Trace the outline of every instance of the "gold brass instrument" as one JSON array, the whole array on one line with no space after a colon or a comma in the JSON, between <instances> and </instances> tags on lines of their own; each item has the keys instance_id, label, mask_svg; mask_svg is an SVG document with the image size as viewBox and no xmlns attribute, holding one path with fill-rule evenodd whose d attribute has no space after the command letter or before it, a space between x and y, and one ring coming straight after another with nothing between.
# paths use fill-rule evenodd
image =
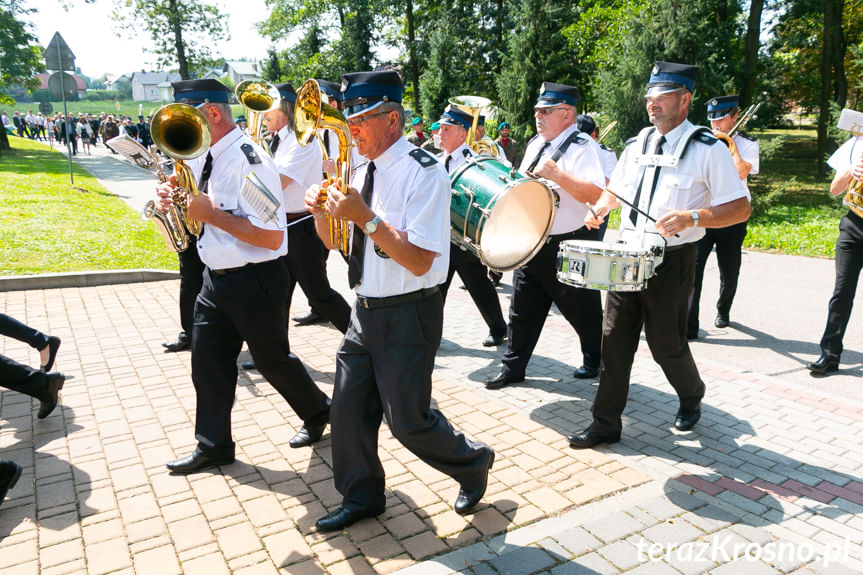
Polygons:
<instances>
[{"instance_id":1,"label":"gold brass instrument","mask_svg":"<svg viewBox=\"0 0 863 575\"><path fill-rule=\"evenodd\" d=\"M850 184L843 197L842 203L858 216L863 218L863 181L857 179L852 177Z\"/></svg>"},{"instance_id":2,"label":"gold brass instrument","mask_svg":"<svg viewBox=\"0 0 863 575\"><path fill-rule=\"evenodd\" d=\"M234 90L237 101L247 110L248 136L268 152L269 148L263 140L264 126L264 114L279 107L281 97L276 87L265 80L260 79L256 80L246 80L239 83Z\"/></svg>"},{"instance_id":3,"label":"gold brass instrument","mask_svg":"<svg viewBox=\"0 0 863 575\"><path fill-rule=\"evenodd\" d=\"M305 81L297 92L297 99L294 109L294 128L299 145L308 146L316 136L318 130L331 129L337 134L339 145L339 155L336 161L336 173L346 187L350 181L350 155L352 140L349 127L343 113L326 103L317 81L310 79ZM349 255L349 221L336 219L328 214L330 237L331 243L337 246L345 256ZM322 201L326 201L326 185L335 182L331 177L322 186Z\"/></svg>"},{"instance_id":4,"label":"gold brass instrument","mask_svg":"<svg viewBox=\"0 0 863 575\"><path fill-rule=\"evenodd\" d=\"M749 106L739 118L736 124L726 134L715 130L713 132L715 137L727 145L736 165L740 164L742 160L736 145L733 140L732 137L736 132L744 127L754 116L761 104L759 103Z\"/></svg>"},{"instance_id":5,"label":"gold brass instrument","mask_svg":"<svg viewBox=\"0 0 863 575\"><path fill-rule=\"evenodd\" d=\"M457 107L463 111L471 115L473 119L471 127L468 132L465 142L470 149L478 154L495 157L499 157L499 151L496 145L492 142L481 139L475 141L476 131L481 110L491 104L491 100L478 96L468 96L464 95L455 97L450 99L449 103Z\"/></svg>"},{"instance_id":6,"label":"gold brass instrument","mask_svg":"<svg viewBox=\"0 0 863 575\"><path fill-rule=\"evenodd\" d=\"M607 137L610 133L616 126L619 123L616 119L607 125L598 136L597 143L601 143L603 139Z\"/></svg>"},{"instance_id":7,"label":"gold brass instrument","mask_svg":"<svg viewBox=\"0 0 863 575\"><path fill-rule=\"evenodd\" d=\"M174 160L174 168L177 179L177 190L172 198L171 211L176 210L174 214L164 220L170 220L173 228L170 232L171 236L184 235L189 242L187 235L176 222L181 222L188 232L194 235L201 235L202 223L188 217L188 206L189 198L198 195L196 180L185 160L196 158L207 151L211 142L211 132L204 114L190 104L172 103L159 108L151 120L151 136L154 143L162 152ZM177 242L175 251L183 251L189 243ZM163 232L167 240L170 237ZM161 224L161 220L156 221Z\"/></svg>"}]
</instances>

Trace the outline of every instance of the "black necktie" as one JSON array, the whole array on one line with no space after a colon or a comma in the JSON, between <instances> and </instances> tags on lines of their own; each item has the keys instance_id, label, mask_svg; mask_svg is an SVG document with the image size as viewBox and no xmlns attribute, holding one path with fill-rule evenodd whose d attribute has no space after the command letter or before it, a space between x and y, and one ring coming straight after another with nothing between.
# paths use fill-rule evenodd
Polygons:
<instances>
[{"instance_id":1,"label":"black necktie","mask_svg":"<svg viewBox=\"0 0 863 575\"><path fill-rule=\"evenodd\" d=\"M365 244L365 235L360 226L355 223L353 229L352 245L350 254L348 275L349 283L349 287L352 288L361 283L363 270L363 260ZM370 162L368 165L364 182L361 192L361 196L366 204L370 205L374 184L374 178L373 174L376 168L374 163Z\"/></svg>"},{"instance_id":2,"label":"black necktie","mask_svg":"<svg viewBox=\"0 0 863 575\"><path fill-rule=\"evenodd\" d=\"M452 157L449 155L448 155L445 161L445 169L449 174L449 168Z\"/></svg>"},{"instance_id":3,"label":"black necktie","mask_svg":"<svg viewBox=\"0 0 863 575\"><path fill-rule=\"evenodd\" d=\"M208 181L211 175L213 159L211 153L208 151L204 166L202 170L200 179L197 186L199 193L205 194L207 193Z\"/></svg>"},{"instance_id":4,"label":"black necktie","mask_svg":"<svg viewBox=\"0 0 863 575\"><path fill-rule=\"evenodd\" d=\"M651 188L649 202L647 211L649 211L649 206L652 201L653 195L655 191L658 179L659 166L655 167L655 171ZM654 151L655 155L662 155L663 152L662 147L666 140L663 134L656 142ZM644 173L632 205L638 206L640 201L641 191L643 184ZM638 213L634 210L630 208L630 220L634 228L636 224Z\"/></svg>"},{"instance_id":5,"label":"black necktie","mask_svg":"<svg viewBox=\"0 0 863 575\"><path fill-rule=\"evenodd\" d=\"M550 146L550 142L545 142L537 154L529 165L526 171L531 172L537 165L542 156L546 149Z\"/></svg>"},{"instance_id":6,"label":"black necktie","mask_svg":"<svg viewBox=\"0 0 863 575\"><path fill-rule=\"evenodd\" d=\"M269 148L271 155L275 155L276 152L279 146L280 140L279 134L275 134L271 140Z\"/></svg>"}]
</instances>

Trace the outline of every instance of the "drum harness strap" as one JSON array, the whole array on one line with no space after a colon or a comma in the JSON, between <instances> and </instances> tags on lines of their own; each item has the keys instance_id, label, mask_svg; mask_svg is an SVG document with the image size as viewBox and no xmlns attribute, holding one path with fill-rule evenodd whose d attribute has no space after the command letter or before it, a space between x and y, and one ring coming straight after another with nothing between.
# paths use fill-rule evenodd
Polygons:
<instances>
[{"instance_id":1,"label":"drum harness strap","mask_svg":"<svg viewBox=\"0 0 863 575\"><path fill-rule=\"evenodd\" d=\"M558 147L551 155L550 158L552 161L557 162L561 158L568 148L573 142L577 142L581 145L586 143L587 139L583 136L579 137L582 133L576 128ZM555 207L559 207L560 195L553 186L548 186L554 196ZM528 169L532 169L538 161L539 157L533 162L535 163ZM528 146L533 141L533 137L528 143ZM531 175L529 170L527 175ZM545 145L550 144L547 141ZM516 172L514 168L512 172ZM539 136L534 136L535 138Z\"/></svg>"}]
</instances>

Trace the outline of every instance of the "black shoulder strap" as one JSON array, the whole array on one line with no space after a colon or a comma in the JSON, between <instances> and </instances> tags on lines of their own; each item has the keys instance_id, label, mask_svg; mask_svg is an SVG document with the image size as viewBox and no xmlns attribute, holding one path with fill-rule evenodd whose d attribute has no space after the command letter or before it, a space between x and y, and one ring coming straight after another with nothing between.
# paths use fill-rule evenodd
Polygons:
<instances>
[{"instance_id":1,"label":"black shoulder strap","mask_svg":"<svg viewBox=\"0 0 863 575\"><path fill-rule=\"evenodd\" d=\"M248 143L243 143L241 146L241 150L242 150L249 164L253 165L262 163L261 159L259 158L252 145Z\"/></svg>"},{"instance_id":2,"label":"black shoulder strap","mask_svg":"<svg viewBox=\"0 0 863 575\"><path fill-rule=\"evenodd\" d=\"M438 162L434 157L425 150L418 148L415 149L408 153L413 159L420 163L421 166L425 168L437 164Z\"/></svg>"},{"instance_id":3,"label":"black shoulder strap","mask_svg":"<svg viewBox=\"0 0 863 575\"><path fill-rule=\"evenodd\" d=\"M581 145L585 144L587 140L584 136L583 137L577 129L568 136L551 156L551 160L555 162L559 160L573 142L577 142Z\"/></svg>"},{"instance_id":4,"label":"black shoulder strap","mask_svg":"<svg viewBox=\"0 0 863 575\"><path fill-rule=\"evenodd\" d=\"M694 131L693 131L687 141L683 143L683 147L680 152L679 157L681 160L687 151L690 144L693 140L709 145L713 145L718 141L709 128L701 127Z\"/></svg>"}]
</instances>

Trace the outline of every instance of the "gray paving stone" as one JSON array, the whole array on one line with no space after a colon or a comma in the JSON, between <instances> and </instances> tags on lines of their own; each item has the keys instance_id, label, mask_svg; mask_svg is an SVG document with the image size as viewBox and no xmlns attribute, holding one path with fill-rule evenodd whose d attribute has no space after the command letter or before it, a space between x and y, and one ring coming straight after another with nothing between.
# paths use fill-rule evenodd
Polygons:
<instances>
[{"instance_id":1,"label":"gray paving stone","mask_svg":"<svg viewBox=\"0 0 863 575\"><path fill-rule=\"evenodd\" d=\"M597 550L599 554L615 566L622 570L627 570L639 564L638 551L635 546L627 541L616 541Z\"/></svg>"},{"instance_id":2,"label":"gray paving stone","mask_svg":"<svg viewBox=\"0 0 863 575\"><path fill-rule=\"evenodd\" d=\"M622 538L643 528L644 524L625 512L619 511L601 519L586 523L582 526L588 530L591 534L606 542L610 542Z\"/></svg>"},{"instance_id":3,"label":"gray paving stone","mask_svg":"<svg viewBox=\"0 0 863 575\"><path fill-rule=\"evenodd\" d=\"M602 545L601 541L596 538L582 527L576 527L560 533L554 536L554 539L576 556L582 555L588 552L593 551Z\"/></svg>"},{"instance_id":4,"label":"gray paving stone","mask_svg":"<svg viewBox=\"0 0 863 575\"><path fill-rule=\"evenodd\" d=\"M536 547L526 547L510 552L488 562L502 575L529 575L551 567L557 564L559 560L551 555L546 550Z\"/></svg>"},{"instance_id":5,"label":"gray paving stone","mask_svg":"<svg viewBox=\"0 0 863 575\"><path fill-rule=\"evenodd\" d=\"M592 553L552 568L551 575L613 575L620 571L603 558L598 553Z\"/></svg>"},{"instance_id":6,"label":"gray paving stone","mask_svg":"<svg viewBox=\"0 0 863 575\"><path fill-rule=\"evenodd\" d=\"M666 547L673 544L679 545L684 542L693 540L702 535L701 531L682 519L677 518L659 524L643 531L642 535L651 542L659 543Z\"/></svg>"}]
</instances>

